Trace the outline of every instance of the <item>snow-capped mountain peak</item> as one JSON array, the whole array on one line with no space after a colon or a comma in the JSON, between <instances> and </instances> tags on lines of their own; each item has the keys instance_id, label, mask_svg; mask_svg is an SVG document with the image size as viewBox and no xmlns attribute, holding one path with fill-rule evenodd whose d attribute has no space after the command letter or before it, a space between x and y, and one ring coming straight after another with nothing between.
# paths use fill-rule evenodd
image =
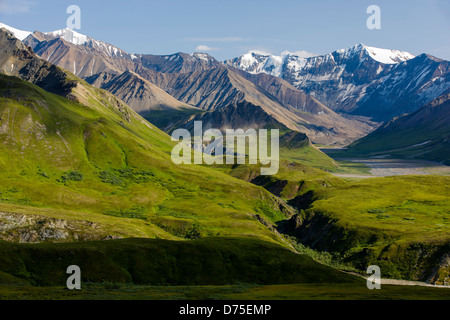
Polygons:
<instances>
[{"instance_id":1,"label":"snow-capped mountain peak","mask_svg":"<svg viewBox=\"0 0 450 320\"><path fill-rule=\"evenodd\" d=\"M223 62L228 65L253 74L264 73L279 77L284 76L281 74L287 70L292 70L298 72L304 68L315 64L319 61L333 61L337 59L334 63L341 63L345 64L350 60L356 58L361 61L369 59L374 62L390 65L396 64L413 59L415 56L407 52L395 50L382 49L368 46L361 43L346 49L342 49L326 55L318 56L303 57L291 52L285 51L279 56L273 55L259 51L251 51L235 59Z\"/></svg>"},{"instance_id":2,"label":"snow-capped mountain peak","mask_svg":"<svg viewBox=\"0 0 450 320\"><path fill-rule=\"evenodd\" d=\"M263 73L267 73L276 76L280 76L285 59L289 54L287 51L280 56L272 55L271 54L255 50L252 50L238 58L238 62L237 60L224 61L225 64L232 65L237 68L254 74Z\"/></svg>"},{"instance_id":3,"label":"snow-capped mountain peak","mask_svg":"<svg viewBox=\"0 0 450 320\"><path fill-rule=\"evenodd\" d=\"M410 53L396 50L382 49L368 46L361 43L346 49L338 50L328 55L320 56L303 57L291 52L285 51L279 56L269 54L264 52L253 50L235 59L226 61L223 63L254 74L261 73L267 73L275 76L280 77L284 67L291 69L299 70L309 63L314 63L318 60L333 60L337 57L341 62L356 57L362 60L371 59L377 62L389 65L395 64L413 59L415 56Z\"/></svg>"},{"instance_id":4,"label":"snow-capped mountain peak","mask_svg":"<svg viewBox=\"0 0 450 320\"><path fill-rule=\"evenodd\" d=\"M73 44L78 45L82 45L87 43L89 39L90 38L85 35L81 34L71 29L65 28L67 29L63 29L51 32L46 33L44 34L56 37L60 37L64 39L66 41Z\"/></svg>"},{"instance_id":5,"label":"snow-capped mountain peak","mask_svg":"<svg viewBox=\"0 0 450 320\"><path fill-rule=\"evenodd\" d=\"M191 54L192 57L200 60L207 63L210 63L215 60L215 59L208 54L206 53L196 52Z\"/></svg>"},{"instance_id":6,"label":"snow-capped mountain peak","mask_svg":"<svg viewBox=\"0 0 450 320\"><path fill-rule=\"evenodd\" d=\"M4 28L8 30L13 33L14 36L21 41L28 37L32 32L20 30L7 25L2 23L0 23L0 28Z\"/></svg>"},{"instance_id":7,"label":"snow-capped mountain peak","mask_svg":"<svg viewBox=\"0 0 450 320\"><path fill-rule=\"evenodd\" d=\"M65 28L67 29L63 29L45 33L45 35L56 38L60 38L67 42L77 46L86 46L94 49L102 53L107 56L112 57L122 57L126 56L132 59L131 55L124 51L114 46L104 42L96 40L88 36L79 33L71 29Z\"/></svg>"},{"instance_id":8,"label":"snow-capped mountain peak","mask_svg":"<svg viewBox=\"0 0 450 320\"><path fill-rule=\"evenodd\" d=\"M372 117L377 120L383 121L399 114L408 112L422 106L433 98L449 91L449 81L445 77L449 62L426 55L416 57L410 53L397 50L384 49L373 47L360 43L346 49L338 50L328 54L310 57L301 57L297 55L288 53L279 57L268 55L261 55L251 52L234 59L223 62L228 66L252 73L265 73L282 78L306 93L311 95L318 100L335 111L351 113Z\"/></svg>"},{"instance_id":9,"label":"snow-capped mountain peak","mask_svg":"<svg viewBox=\"0 0 450 320\"><path fill-rule=\"evenodd\" d=\"M347 49L336 50L336 52L344 57L348 57L352 56L356 54L360 55L362 54L366 54L376 61L385 64L395 64L413 59L415 56L408 52L396 50L383 49L369 46L361 43Z\"/></svg>"},{"instance_id":10,"label":"snow-capped mountain peak","mask_svg":"<svg viewBox=\"0 0 450 320\"><path fill-rule=\"evenodd\" d=\"M250 51L248 53L243 55L240 62L240 66L243 67L250 67L256 64L258 64L265 60L270 56L268 55L260 52Z\"/></svg>"}]
</instances>

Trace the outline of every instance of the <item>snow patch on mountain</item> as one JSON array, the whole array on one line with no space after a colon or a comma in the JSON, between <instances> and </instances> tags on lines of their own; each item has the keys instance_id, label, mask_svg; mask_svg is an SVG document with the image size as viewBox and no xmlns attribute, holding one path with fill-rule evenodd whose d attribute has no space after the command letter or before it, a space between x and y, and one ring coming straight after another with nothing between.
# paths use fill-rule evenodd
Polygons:
<instances>
[{"instance_id":1,"label":"snow patch on mountain","mask_svg":"<svg viewBox=\"0 0 450 320\"><path fill-rule=\"evenodd\" d=\"M372 58L377 61L386 64L394 64L410 60L416 57L410 53L396 50L380 49L378 48L365 46L366 51L367 51Z\"/></svg>"},{"instance_id":2,"label":"snow patch on mountain","mask_svg":"<svg viewBox=\"0 0 450 320\"><path fill-rule=\"evenodd\" d=\"M69 43L79 46L85 46L90 47L96 50L101 52L105 55L111 57L123 57L125 56L132 60L132 56L120 49L105 42L96 40L88 36L79 33L71 29L65 28L67 29L63 29L51 32L45 33L46 35L54 37L58 37L64 40Z\"/></svg>"},{"instance_id":3,"label":"snow patch on mountain","mask_svg":"<svg viewBox=\"0 0 450 320\"><path fill-rule=\"evenodd\" d=\"M361 43L346 49L337 50L335 53L346 59L358 54L361 58L361 63L367 55L371 58L376 61L385 64L395 64L410 60L416 57L408 52L401 51L397 50L384 49L373 47L367 46Z\"/></svg>"},{"instance_id":4,"label":"snow patch on mountain","mask_svg":"<svg viewBox=\"0 0 450 320\"><path fill-rule=\"evenodd\" d=\"M211 61L211 57L208 54L204 53L200 53L196 52L196 53L191 54L192 57L197 58L204 61L208 63Z\"/></svg>"}]
</instances>

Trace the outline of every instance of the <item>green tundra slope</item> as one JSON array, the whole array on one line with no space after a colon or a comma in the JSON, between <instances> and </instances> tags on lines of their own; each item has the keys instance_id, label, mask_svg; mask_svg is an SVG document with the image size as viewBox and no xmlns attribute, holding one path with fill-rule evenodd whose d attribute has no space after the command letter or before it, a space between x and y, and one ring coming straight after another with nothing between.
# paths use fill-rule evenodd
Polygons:
<instances>
[{"instance_id":1,"label":"green tundra slope","mask_svg":"<svg viewBox=\"0 0 450 320\"><path fill-rule=\"evenodd\" d=\"M419 280L442 284L450 280L450 178L445 176L398 176L365 180L308 193L295 199L290 203L302 210L288 221L283 221L280 225L280 231L296 236L298 241L319 251L326 251L362 270L372 263L382 268L384 276L398 279Z\"/></svg>"},{"instance_id":2,"label":"green tundra slope","mask_svg":"<svg viewBox=\"0 0 450 320\"><path fill-rule=\"evenodd\" d=\"M2 227L0 231L0 296L8 298L9 289L20 286L24 293L33 292L32 286L59 286L65 283L67 265L78 264L83 270L83 283L127 283L135 285L219 285L239 283L270 284L309 283L344 283L364 286L362 281L320 264L305 255L299 255L288 249L289 245L274 229L274 224L291 216L293 212L284 202L264 189L211 168L200 166L176 166L170 160L171 141L167 135L151 125L136 120L124 121L120 114L109 109L92 108L47 92L37 86L14 77L0 75L0 221Z\"/></svg>"},{"instance_id":3,"label":"green tundra slope","mask_svg":"<svg viewBox=\"0 0 450 320\"><path fill-rule=\"evenodd\" d=\"M173 238L187 238L197 236L233 236L244 235L272 241L280 240L253 216L260 215L276 221L285 218L289 211L272 195L263 189L208 168L199 166L176 166L170 160L171 138L152 125L131 118L130 122L124 120L116 113L106 108L101 111L46 92L36 86L13 77L0 76L0 136L2 142L0 146L0 211L10 212L25 211L24 206L36 208L28 211L44 216L67 220L82 219L106 225L103 233L111 230L113 236L135 236ZM117 228L123 222L128 228Z\"/></svg>"},{"instance_id":4,"label":"green tundra slope","mask_svg":"<svg viewBox=\"0 0 450 320\"><path fill-rule=\"evenodd\" d=\"M10 276L0 275L0 292L2 284L23 284L43 286L59 286L65 283L67 278L66 268L75 263L83 270L83 279L85 283L116 283L140 285L168 286L187 285L224 285L244 283L263 284L314 283L342 283L364 285L362 280L317 263L309 257L296 254L289 250L278 245L254 239L236 238L206 238L192 241L175 241L148 239L133 239L55 244L10 244L0 243L0 253L5 259L0 260L0 270Z\"/></svg>"},{"instance_id":5,"label":"green tundra slope","mask_svg":"<svg viewBox=\"0 0 450 320\"><path fill-rule=\"evenodd\" d=\"M394 119L367 136L350 145L346 155L350 157L351 155L401 157L424 159L435 161L450 165L450 94L446 94L435 99L425 106L417 111L413 113Z\"/></svg>"}]
</instances>

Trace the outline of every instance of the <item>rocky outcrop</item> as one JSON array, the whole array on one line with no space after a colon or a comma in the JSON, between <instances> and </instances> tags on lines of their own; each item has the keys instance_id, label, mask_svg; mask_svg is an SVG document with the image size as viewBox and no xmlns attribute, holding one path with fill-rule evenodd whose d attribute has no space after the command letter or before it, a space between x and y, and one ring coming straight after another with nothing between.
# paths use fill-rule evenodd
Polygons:
<instances>
[{"instance_id":1,"label":"rocky outcrop","mask_svg":"<svg viewBox=\"0 0 450 320\"><path fill-rule=\"evenodd\" d=\"M442 255L438 265L431 270L430 275L426 280L427 283L431 283L436 284L450 286L450 252L447 252Z\"/></svg>"},{"instance_id":2,"label":"rocky outcrop","mask_svg":"<svg viewBox=\"0 0 450 320\"><path fill-rule=\"evenodd\" d=\"M87 221L66 220L46 217L44 216L17 214L19 213L0 212L0 240L12 242L25 243L58 242L90 241L101 240L108 240L117 239L121 237L105 234L101 225Z\"/></svg>"},{"instance_id":3,"label":"rocky outcrop","mask_svg":"<svg viewBox=\"0 0 450 320\"><path fill-rule=\"evenodd\" d=\"M202 121L204 131L212 128L225 131L226 129L233 128L240 128L244 130L250 129L269 128L273 129L277 128L282 130L287 128L283 124L279 122L273 117L268 114L260 107L244 101L239 103L234 104L215 110L205 113L198 114L180 125L187 130L193 130L195 121Z\"/></svg>"},{"instance_id":4,"label":"rocky outcrop","mask_svg":"<svg viewBox=\"0 0 450 320\"><path fill-rule=\"evenodd\" d=\"M26 81L32 82L47 91L63 96L69 95L74 87L76 87L76 82L69 80L68 75L60 68L36 56L31 48L27 46L13 36L9 31L2 29L0 32L0 46L2 50L0 57L0 71L4 74L18 77Z\"/></svg>"}]
</instances>

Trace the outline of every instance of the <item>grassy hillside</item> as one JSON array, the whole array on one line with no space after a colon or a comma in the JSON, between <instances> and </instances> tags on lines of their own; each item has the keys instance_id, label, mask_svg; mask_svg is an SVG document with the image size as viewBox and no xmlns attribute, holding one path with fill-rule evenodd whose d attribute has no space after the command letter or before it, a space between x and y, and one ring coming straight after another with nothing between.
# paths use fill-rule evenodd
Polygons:
<instances>
[{"instance_id":1,"label":"grassy hillside","mask_svg":"<svg viewBox=\"0 0 450 320\"><path fill-rule=\"evenodd\" d=\"M323 189L314 193L314 196L304 200L310 203L309 209L303 211L289 222L282 225L282 229L295 235L303 242L320 251L334 252L346 261L352 262L359 268L363 269L371 263L380 265L385 275L396 278L429 280L428 276L439 282L448 281L450 266L446 265L445 258L449 251L450 241L450 178L442 176L404 176L364 180L333 188Z\"/></svg>"},{"instance_id":2,"label":"grassy hillside","mask_svg":"<svg viewBox=\"0 0 450 320\"><path fill-rule=\"evenodd\" d=\"M345 182L323 170L337 171L340 168L336 162L325 154L312 145L308 137L304 134L288 130L281 133L280 142L280 155L279 170L276 175L266 176L261 176L261 164L255 165L225 165L215 166L215 168L232 176L252 183L263 187L273 194L286 200L290 200L309 191L341 185Z\"/></svg>"},{"instance_id":3,"label":"grassy hillside","mask_svg":"<svg viewBox=\"0 0 450 320\"><path fill-rule=\"evenodd\" d=\"M327 171L334 171L338 169L339 165L335 161L313 145L307 136L300 133L292 132L288 132L281 137L280 144L280 155L282 159L301 163L308 166Z\"/></svg>"},{"instance_id":4,"label":"grassy hillside","mask_svg":"<svg viewBox=\"0 0 450 320\"><path fill-rule=\"evenodd\" d=\"M113 231L112 235L125 236L183 238L206 236L241 236L256 237L270 241L279 241L278 237L252 216L261 215L274 220L273 212L281 212L279 200L265 190L206 167L192 166L175 166L170 159L171 144L170 137L152 125L133 117L127 122L117 113L107 108L92 108L49 93L31 84L12 77L0 76L0 134L2 143L0 147L0 211L40 212L57 219L83 219L108 225L107 229ZM123 230L117 226L123 223Z\"/></svg>"},{"instance_id":5,"label":"grassy hillside","mask_svg":"<svg viewBox=\"0 0 450 320\"><path fill-rule=\"evenodd\" d=\"M366 137L350 145L348 152L350 154L362 154L374 156L386 155L394 157L399 157L416 158L437 161L445 164L450 165L450 128L449 124L450 120L450 93L437 98L422 108L415 112L395 119L391 121Z\"/></svg>"},{"instance_id":6,"label":"grassy hillside","mask_svg":"<svg viewBox=\"0 0 450 320\"><path fill-rule=\"evenodd\" d=\"M392 286L383 285L381 290L368 290L364 280L318 264L308 257L295 254L274 244L253 239L231 238L208 238L194 241L177 241L132 239L111 241L37 245L0 243L0 253L2 257L0 264L0 299L54 299L74 300L81 299L94 300L98 299L129 300L137 299L164 300L178 299L189 300L205 299L252 300L294 300L299 299L366 300L395 299L399 300L418 299L448 299L448 289ZM69 291L64 287L67 277L65 270L72 263L81 267L82 291Z\"/></svg>"},{"instance_id":7,"label":"grassy hillside","mask_svg":"<svg viewBox=\"0 0 450 320\"><path fill-rule=\"evenodd\" d=\"M254 239L232 238L207 238L193 241L178 241L134 239L58 244L43 244L35 245L0 243L2 279L3 284L14 281L18 283L27 283L40 286L63 286L67 279L66 269L70 265L78 265L82 271L82 282L87 283L116 283L140 285L219 285L245 283L254 284L321 283L357 283L361 280L328 267L319 264L307 256L296 254L277 245Z\"/></svg>"},{"instance_id":8,"label":"grassy hillside","mask_svg":"<svg viewBox=\"0 0 450 320\"><path fill-rule=\"evenodd\" d=\"M263 187L275 195L287 200L291 200L297 196L304 194L310 191L342 185L345 183L342 180L324 171L310 167L295 161L289 161L281 159L278 174L270 176L260 176L261 165L245 165L223 166L215 166L219 170L227 173L232 176L252 183Z\"/></svg>"},{"instance_id":9,"label":"grassy hillside","mask_svg":"<svg viewBox=\"0 0 450 320\"><path fill-rule=\"evenodd\" d=\"M450 137L450 132L448 128L437 131L431 130L425 126L419 126L421 127L411 128L394 132L374 134L373 136L369 136L350 146L346 156L348 157L364 155L377 156L387 155L391 157L410 158L415 158L440 162L450 166L450 145L448 141Z\"/></svg>"},{"instance_id":10,"label":"grassy hillside","mask_svg":"<svg viewBox=\"0 0 450 320\"><path fill-rule=\"evenodd\" d=\"M177 166L171 163L170 154L173 144L165 133L136 117L124 118L121 112L101 105L87 106L47 92L34 85L14 77L0 76L0 133L2 143L0 147L0 219L6 228L1 231L1 237L13 241L70 242L58 244L23 245L1 242L0 278L3 283L58 286L64 283L66 264L77 264L82 267L85 281L98 283L103 281L151 285L204 285L243 282L262 284L318 282L354 282L353 278L321 265L306 256L298 255L282 247L289 245L271 226L289 217L293 212L283 202L264 189L209 167L197 166ZM60 225L71 232L70 238L57 237L58 227L51 229L50 225ZM92 242L80 241L116 238L138 237L142 239L131 240ZM170 240L192 240L210 237L217 238L191 242ZM38 238L53 232L56 237ZM143 238L164 239L152 241ZM230 235L241 239L229 239Z\"/></svg>"}]
</instances>

